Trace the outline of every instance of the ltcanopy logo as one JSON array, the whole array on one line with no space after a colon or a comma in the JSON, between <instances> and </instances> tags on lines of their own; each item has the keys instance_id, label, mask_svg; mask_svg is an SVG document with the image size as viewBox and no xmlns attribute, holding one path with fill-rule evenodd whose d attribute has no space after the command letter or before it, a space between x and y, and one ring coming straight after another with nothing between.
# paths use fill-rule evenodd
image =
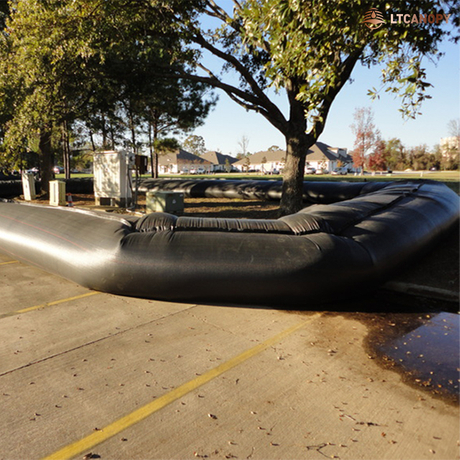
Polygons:
<instances>
[{"instance_id":1,"label":"ltcanopy logo","mask_svg":"<svg viewBox=\"0 0 460 460\"><path fill-rule=\"evenodd\" d=\"M413 24L438 24L444 21L448 24L451 14L437 13L397 13L395 14L391 13L389 23L394 24L399 24L403 23L408 25ZM383 14L375 8L370 8L372 9L365 13L362 23L372 30L378 30L383 24L387 22Z\"/></svg>"},{"instance_id":2,"label":"ltcanopy logo","mask_svg":"<svg viewBox=\"0 0 460 460\"><path fill-rule=\"evenodd\" d=\"M421 13L417 14L405 13L401 13L399 14L391 14L390 21L393 24L399 23L412 24L437 24L443 21L448 22L451 14L447 15L443 13L431 14L427 14Z\"/></svg>"},{"instance_id":3,"label":"ltcanopy logo","mask_svg":"<svg viewBox=\"0 0 460 460\"><path fill-rule=\"evenodd\" d=\"M374 30L380 28L385 21L381 12L374 8L371 8L365 15L363 21L362 21L369 29Z\"/></svg>"}]
</instances>

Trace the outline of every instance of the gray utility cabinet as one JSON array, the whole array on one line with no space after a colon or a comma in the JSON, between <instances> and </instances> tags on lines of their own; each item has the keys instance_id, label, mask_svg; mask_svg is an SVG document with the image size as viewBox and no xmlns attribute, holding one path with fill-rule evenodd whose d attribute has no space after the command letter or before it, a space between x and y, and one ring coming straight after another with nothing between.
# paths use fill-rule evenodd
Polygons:
<instances>
[{"instance_id":1,"label":"gray utility cabinet","mask_svg":"<svg viewBox=\"0 0 460 460\"><path fill-rule=\"evenodd\" d=\"M169 213L183 212L184 208L184 194L179 192L161 192L146 192L146 207L147 213L156 212L171 212Z\"/></svg>"}]
</instances>

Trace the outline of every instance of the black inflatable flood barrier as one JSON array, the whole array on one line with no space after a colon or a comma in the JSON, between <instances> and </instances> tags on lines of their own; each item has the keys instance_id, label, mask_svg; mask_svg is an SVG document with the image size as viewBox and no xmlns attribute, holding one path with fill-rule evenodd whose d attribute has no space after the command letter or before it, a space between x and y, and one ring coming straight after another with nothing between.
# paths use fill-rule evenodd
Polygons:
<instances>
[{"instance_id":1,"label":"black inflatable flood barrier","mask_svg":"<svg viewBox=\"0 0 460 460\"><path fill-rule=\"evenodd\" d=\"M173 301L290 306L307 309L319 303L341 300L377 286L395 273L397 269L428 249L459 220L459 197L442 183L422 181L382 183L315 183L315 199L329 202L333 196L354 196L331 204L317 204L276 220L257 220L180 217L164 213L154 213L139 217L117 215L74 209L0 202L0 250L11 257L66 278L90 289L116 294Z\"/></svg>"},{"instance_id":2,"label":"black inflatable flood barrier","mask_svg":"<svg viewBox=\"0 0 460 460\"><path fill-rule=\"evenodd\" d=\"M143 179L140 183L139 192L156 191L171 191L182 192L187 197L232 198L268 200L280 200L282 192L282 181L278 180L233 180L199 179L194 180L180 179ZM381 188L384 183L335 182L305 181L303 188L303 201L311 203L331 203L351 199L361 192L365 184L367 193L376 188Z\"/></svg>"},{"instance_id":3,"label":"black inflatable flood barrier","mask_svg":"<svg viewBox=\"0 0 460 460\"><path fill-rule=\"evenodd\" d=\"M16 180L18 179L10 180L6 180L2 179L0 182L0 198L10 198L17 197L23 194L22 180ZM40 184L37 180L35 183L36 193L40 193L41 188Z\"/></svg>"},{"instance_id":4,"label":"black inflatable flood barrier","mask_svg":"<svg viewBox=\"0 0 460 460\"><path fill-rule=\"evenodd\" d=\"M93 178L73 178L71 179L59 179L66 183L66 193L76 193L89 194L93 193ZM0 179L0 198L10 198L17 197L23 194L22 180L4 180ZM36 193L41 193L41 181L35 180Z\"/></svg>"}]
</instances>

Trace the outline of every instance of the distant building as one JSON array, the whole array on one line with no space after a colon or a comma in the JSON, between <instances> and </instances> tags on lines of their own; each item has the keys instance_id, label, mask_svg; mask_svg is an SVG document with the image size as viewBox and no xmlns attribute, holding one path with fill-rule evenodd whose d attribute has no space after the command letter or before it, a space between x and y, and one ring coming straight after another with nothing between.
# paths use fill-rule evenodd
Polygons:
<instances>
[{"instance_id":1,"label":"distant building","mask_svg":"<svg viewBox=\"0 0 460 460\"><path fill-rule=\"evenodd\" d=\"M339 167L344 167L351 171L353 166L353 162L351 156L347 154L347 150L343 148L333 148L322 142L318 142L309 149L307 155L305 168L313 168L327 172L331 172ZM282 172L285 165L286 157L286 150L269 150L255 153L244 158L233 164L241 171L251 171L269 174Z\"/></svg>"},{"instance_id":2,"label":"distant building","mask_svg":"<svg viewBox=\"0 0 460 460\"><path fill-rule=\"evenodd\" d=\"M318 142L309 149L307 154L306 163L307 163L306 167L312 167L318 170L322 170L329 173L340 167L346 167L350 172L353 166L353 161L351 156L347 154L347 149L341 148L334 148L322 142Z\"/></svg>"},{"instance_id":3,"label":"distant building","mask_svg":"<svg viewBox=\"0 0 460 460\"><path fill-rule=\"evenodd\" d=\"M251 171L265 173L277 173L284 168L286 157L286 152L283 150L269 150L267 151L260 151L246 157L234 163L235 168L241 171Z\"/></svg>"},{"instance_id":4,"label":"distant building","mask_svg":"<svg viewBox=\"0 0 460 460\"><path fill-rule=\"evenodd\" d=\"M178 174L182 173L193 174L198 174L211 173L213 165L209 160L186 151L182 149L177 149L179 150L169 153L159 155L159 173L166 174Z\"/></svg>"},{"instance_id":5,"label":"distant building","mask_svg":"<svg viewBox=\"0 0 460 460\"><path fill-rule=\"evenodd\" d=\"M233 165L235 163L239 160L229 155L223 154L219 152L215 151L207 151L200 157L212 163L211 172L229 172L236 169Z\"/></svg>"}]
</instances>

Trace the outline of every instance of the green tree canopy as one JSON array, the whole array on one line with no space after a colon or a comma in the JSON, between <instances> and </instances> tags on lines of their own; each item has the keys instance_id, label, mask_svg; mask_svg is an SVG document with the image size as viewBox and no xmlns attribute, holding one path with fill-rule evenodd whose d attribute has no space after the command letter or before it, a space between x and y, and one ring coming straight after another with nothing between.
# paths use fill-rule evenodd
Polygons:
<instances>
[{"instance_id":1,"label":"green tree canopy","mask_svg":"<svg viewBox=\"0 0 460 460\"><path fill-rule=\"evenodd\" d=\"M154 146L161 145L161 141L171 135L176 135L182 132L188 132L203 124L206 117L217 101L211 94L207 94L208 88L203 83L186 80L161 79L161 93L154 88L150 91L146 91L147 96L143 99L144 105L143 117L147 125L152 168L152 177L158 177L158 153Z\"/></svg>"},{"instance_id":2,"label":"green tree canopy","mask_svg":"<svg viewBox=\"0 0 460 460\"><path fill-rule=\"evenodd\" d=\"M205 153L206 149L204 137L195 135L191 135L187 137L183 143L183 148L188 151L194 154L199 156Z\"/></svg>"},{"instance_id":3,"label":"green tree canopy","mask_svg":"<svg viewBox=\"0 0 460 460\"><path fill-rule=\"evenodd\" d=\"M48 181L52 165L51 137L54 129L70 126L75 119L85 120L90 131L99 128L102 132L104 146L108 143L109 131L114 124L125 124L130 133L129 141L135 149L137 128L133 124L151 120L152 109L166 113L176 120L176 128L186 129L202 122L215 101L204 94L207 89L202 83L178 79L166 81L158 76L158 69L167 67L177 74L183 71L185 63L193 53L183 49L178 33L171 26L166 34L158 34L163 24L172 23L172 13L151 3L148 7L142 2L116 0L109 2L94 0L77 0L72 2L31 0L15 2L0 43L0 119L3 150L11 156L26 148L31 136L36 136L43 161L41 166L45 187ZM171 1L170 7L184 3Z\"/></svg>"},{"instance_id":4,"label":"green tree canopy","mask_svg":"<svg viewBox=\"0 0 460 460\"><path fill-rule=\"evenodd\" d=\"M385 155L387 166L391 169L399 169L404 170L407 166L407 156L405 150L405 148L400 139L396 138L392 138L386 142L385 149Z\"/></svg>"}]
</instances>

